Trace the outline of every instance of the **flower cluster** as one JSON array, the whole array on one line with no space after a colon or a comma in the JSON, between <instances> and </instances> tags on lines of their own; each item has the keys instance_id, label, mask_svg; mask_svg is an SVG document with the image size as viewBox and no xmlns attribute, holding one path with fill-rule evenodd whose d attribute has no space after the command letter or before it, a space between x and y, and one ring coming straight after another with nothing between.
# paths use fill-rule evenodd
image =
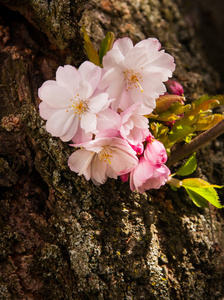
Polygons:
<instances>
[{"instance_id":1,"label":"flower cluster","mask_svg":"<svg viewBox=\"0 0 224 300\"><path fill-rule=\"evenodd\" d=\"M165 82L172 76L175 66L173 57L165 52L157 39L151 38L141 41L134 46L130 38L123 38L117 40L103 58L103 69L88 61L83 62L78 69L69 65L59 67L56 73L56 80L48 80L38 89L38 96L42 101L39 107L41 117L46 120L46 130L53 136L59 137L64 142L72 141L71 146L80 148L69 157L68 164L72 171L84 176L87 180L91 179L94 184L99 185L105 183L108 177L116 179L119 175L124 182L130 177L130 188L141 193L152 188L159 188L168 180L170 172L165 165L167 155L163 144L156 140L148 130L148 119L144 116L151 113L156 106L155 99L166 92Z\"/></svg>"}]
</instances>

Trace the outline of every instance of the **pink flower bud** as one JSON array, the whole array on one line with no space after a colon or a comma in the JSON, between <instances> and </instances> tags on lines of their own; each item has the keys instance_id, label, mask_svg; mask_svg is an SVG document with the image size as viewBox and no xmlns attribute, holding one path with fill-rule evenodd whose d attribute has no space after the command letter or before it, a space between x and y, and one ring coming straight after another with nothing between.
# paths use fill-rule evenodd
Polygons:
<instances>
[{"instance_id":1,"label":"pink flower bud","mask_svg":"<svg viewBox=\"0 0 224 300\"><path fill-rule=\"evenodd\" d=\"M145 149L144 154L145 159L149 161L154 164L164 164L167 160L167 155L166 150L163 144L157 140L155 139L154 141L147 143L147 145Z\"/></svg>"},{"instance_id":2,"label":"pink flower bud","mask_svg":"<svg viewBox=\"0 0 224 300\"><path fill-rule=\"evenodd\" d=\"M180 96L184 94L184 91L182 85L175 81L169 80L166 82L165 83L168 93L176 95L180 95Z\"/></svg>"},{"instance_id":3,"label":"pink flower bud","mask_svg":"<svg viewBox=\"0 0 224 300\"><path fill-rule=\"evenodd\" d=\"M122 175L120 175L120 177L122 181L123 182L127 182L129 178L129 173Z\"/></svg>"}]
</instances>

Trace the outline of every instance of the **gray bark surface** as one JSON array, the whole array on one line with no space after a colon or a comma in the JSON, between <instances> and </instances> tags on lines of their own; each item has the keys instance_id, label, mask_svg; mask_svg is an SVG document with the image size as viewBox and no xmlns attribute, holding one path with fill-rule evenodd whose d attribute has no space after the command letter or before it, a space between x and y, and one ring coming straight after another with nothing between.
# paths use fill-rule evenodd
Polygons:
<instances>
[{"instance_id":1,"label":"gray bark surface","mask_svg":"<svg viewBox=\"0 0 224 300\"><path fill-rule=\"evenodd\" d=\"M45 80L53 79L58 66L70 63L77 67L86 59L80 29L84 25L95 46L99 49L101 40L108 31L114 31L116 38L128 36L135 42L148 37L157 37L165 50L175 57L177 67L174 76L184 87L186 96L190 101L206 92L217 93L222 87L219 75L209 64L210 56L203 49L203 39L196 38L200 28L195 33L195 7L188 6L186 11L182 1L166 0L131 0L127 1L109 0L82 1L66 0L36 0L16 1L0 0L0 120L0 188L1 196L0 223L1 227L0 262L0 299L65 299L84 300L123 299L127 300L148 299L224 299L224 233L223 210L197 208L182 190L174 192L167 185L159 190L152 190L142 195L130 191L127 183L110 179L104 185L97 187L69 170L67 160L72 150L68 145L49 135L45 129L45 122L39 117L37 90ZM199 167L196 175L215 184L224 184L223 139L218 140L199 150ZM224 191L219 191L222 200Z\"/></svg>"}]
</instances>

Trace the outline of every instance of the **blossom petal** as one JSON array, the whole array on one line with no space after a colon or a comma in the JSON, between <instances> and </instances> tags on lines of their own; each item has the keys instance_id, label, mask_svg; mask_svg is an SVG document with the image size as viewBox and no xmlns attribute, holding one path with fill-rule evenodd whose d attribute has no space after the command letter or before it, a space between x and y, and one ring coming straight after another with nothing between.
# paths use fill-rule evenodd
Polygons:
<instances>
[{"instance_id":1,"label":"blossom petal","mask_svg":"<svg viewBox=\"0 0 224 300\"><path fill-rule=\"evenodd\" d=\"M60 139L65 142L67 142L73 139L73 138L77 133L79 123L79 119L76 117L75 117L69 129L66 134L62 135L61 137L60 135Z\"/></svg>"},{"instance_id":2,"label":"blossom petal","mask_svg":"<svg viewBox=\"0 0 224 300\"><path fill-rule=\"evenodd\" d=\"M80 144L88 142L92 140L92 134L93 136L92 132L85 132L85 130L79 127L78 127L77 131L73 137L72 140L75 144Z\"/></svg>"},{"instance_id":3,"label":"blossom petal","mask_svg":"<svg viewBox=\"0 0 224 300\"><path fill-rule=\"evenodd\" d=\"M139 162L137 166L133 170L130 175L130 187L132 191L136 189L138 190L138 188L144 184L147 180L153 176L153 164L152 164L143 158L145 157L141 157Z\"/></svg>"},{"instance_id":4,"label":"blossom petal","mask_svg":"<svg viewBox=\"0 0 224 300\"><path fill-rule=\"evenodd\" d=\"M39 105L39 112L41 117L46 120L53 114L57 111L58 111L58 108L54 108L50 106L46 103L42 101Z\"/></svg>"},{"instance_id":5,"label":"blossom petal","mask_svg":"<svg viewBox=\"0 0 224 300\"><path fill-rule=\"evenodd\" d=\"M45 102L50 106L54 108L65 108L69 106L70 102L69 102L72 97L72 95L64 88L60 86L54 81L47 81L43 83L43 84L38 90L38 95L41 100Z\"/></svg>"},{"instance_id":6,"label":"blossom petal","mask_svg":"<svg viewBox=\"0 0 224 300\"><path fill-rule=\"evenodd\" d=\"M80 124L81 128L85 130L87 132L92 132L96 129L96 125L97 121L96 115L90 112L84 112L86 113L82 115Z\"/></svg>"},{"instance_id":7,"label":"blossom petal","mask_svg":"<svg viewBox=\"0 0 224 300\"><path fill-rule=\"evenodd\" d=\"M122 61L124 58L124 57L121 52L117 49L111 49L111 50L107 52L107 53L103 58L103 65L105 69L106 70L107 70L114 67L119 66L119 65Z\"/></svg>"},{"instance_id":8,"label":"blossom petal","mask_svg":"<svg viewBox=\"0 0 224 300\"><path fill-rule=\"evenodd\" d=\"M144 154L145 159L155 164L164 164L167 160L167 153L165 148L163 144L157 140L153 140L152 142L148 142L145 149Z\"/></svg>"},{"instance_id":9,"label":"blossom petal","mask_svg":"<svg viewBox=\"0 0 224 300\"><path fill-rule=\"evenodd\" d=\"M54 113L48 120L46 124L46 130L53 136L59 137L66 134L69 130L72 125L73 122L75 117L78 117L72 112L74 111L67 111L63 109L61 109Z\"/></svg>"},{"instance_id":10,"label":"blossom petal","mask_svg":"<svg viewBox=\"0 0 224 300\"><path fill-rule=\"evenodd\" d=\"M144 183L143 185L138 188L138 192L143 193L145 191L153 188L154 189L158 189L166 183L169 178L170 174L170 170L164 165L162 165L161 167L160 165L160 170L162 167L163 171L161 175L156 178L151 178ZM154 171L155 173L155 168Z\"/></svg>"},{"instance_id":11,"label":"blossom petal","mask_svg":"<svg viewBox=\"0 0 224 300\"><path fill-rule=\"evenodd\" d=\"M113 45L113 49L118 49L124 57L126 56L129 50L133 48L133 43L131 39L127 37L123 38L121 38L116 40Z\"/></svg>"},{"instance_id":12,"label":"blossom petal","mask_svg":"<svg viewBox=\"0 0 224 300\"><path fill-rule=\"evenodd\" d=\"M102 93L90 99L88 105L90 110L94 113L99 113L101 111L106 109L110 105L110 101L108 99L108 94L106 93Z\"/></svg>"},{"instance_id":13,"label":"blossom petal","mask_svg":"<svg viewBox=\"0 0 224 300\"><path fill-rule=\"evenodd\" d=\"M107 179L106 171L108 162L101 161L98 155L95 155L95 158L92 164L92 174L91 179L95 185L97 182L97 185L105 183L105 182Z\"/></svg>"},{"instance_id":14,"label":"blossom petal","mask_svg":"<svg viewBox=\"0 0 224 300\"><path fill-rule=\"evenodd\" d=\"M63 67L61 66L57 69L56 74L56 80L58 85L63 87L71 93L71 95L74 95L76 90L78 87L80 79L80 76L78 70L74 67L70 65L66 65Z\"/></svg>"},{"instance_id":15,"label":"blossom petal","mask_svg":"<svg viewBox=\"0 0 224 300\"><path fill-rule=\"evenodd\" d=\"M126 56L123 63L124 67L129 70L141 70L147 62L147 49L145 48L137 48L135 47L131 49Z\"/></svg>"},{"instance_id":16,"label":"blossom petal","mask_svg":"<svg viewBox=\"0 0 224 300\"><path fill-rule=\"evenodd\" d=\"M120 115L122 118L122 123L125 123L131 116L135 110L140 104L140 102L138 102L136 103L131 106L126 110L121 113Z\"/></svg>"},{"instance_id":17,"label":"blossom petal","mask_svg":"<svg viewBox=\"0 0 224 300\"><path fill-rule=\"evenodd\" d=\"M121 98L116 98L118 99L113 102L112 101L111 108L115 110L115 109L119 108L124 111L131 107L135 102L139 101L139 98L134 98L134 99L131 97L129 91L128 93L126 89L123 89L123 92L121 94Z\"/></svg>"},{"instance_id":18,"label":"blossom petal","mask_svg":"<svg viewBox=\"0 0 224 300\"><path fill-rule=\"evenodd\" d=\"M86 81L81 80L79 84L79 88L77 90L77 94L80 100L81 99L86 100L90 98L93 93L93 89L91 85L91 84Z\"/></svg>"},{"instance_id":19,"label":"blossom petal","mask_svg":"<svg viewBox=\"0 0 224 300\"><path fill-rule=\"evenodd\" d=\"M99 85L99 89L104 89L109 86L112 85L114 86L108 91L107 92L110 96L112 98L121 93L125 85L125 78L123 73L121 69L119 68L112 68L105 73Z\"/></svg>"},{"instance_id":20,"label":"blossom petal","mask_svg":"<svg viewBox=\"0 0 224 300\"><path fill-rule=\"evenodd\" d=\"M109 108L99 113L97 117L97 127L96 127L98 131L104 131L110 129L119 130L121 125L121 118L119 114Z\"/></svg>"},{"instance_id":21,"label":"blossom petal","mask_svg":"<svg viewBox=\"0 0 224 300\"><path fill-rule=\"evenodd\" d=\"M118 98L117 100L119 101L119 95L121 95L123 90L125 86L125 84L124 79L123 81L121 77L120 81L119 79L112 81L110 85L107 90L107 94L108 93L110 98ZM119 106L119 102L117 102L116 100L111 103L111 107L115 107L117 103L118 108ZM112 108L115 110L117 109Z\"/></svg>"},{"instance_id":22,"label":"blossom petal","mask_svg":"<svg viewBox=\"0 0 224 300\"><path fill-rule=\"evenodd\" d=\"M102 72L102 69L94 64L88 61L85 61L85 62L81 64L78 70L82 80L89 82L92 86L93 89L96 89L100 81Z\"/></svg>"},{"instance_id":23,"label":"blossom petal","mask_svg":"<svg viewBox=\"0 0 224 300\"><path fill-rule=\"evenodd\" d=\"M91 162L93 158L94 155L95 154L90 151L85 150L87 149L80 149L71 154L71 155L68 160L68 165L72 171L76 172L79 175L84 175L87 181L88 180L91 178Z\"/></svg>"},{"instance_id":24,"label":"blossom petal","mask_svg":"<svg viewBox=\"0 0 224 300\"><path fill-rule=\"evenodd\" d=\"M148 62L144 67L145 71L148 68L150 68L150 70L153 70L153 66L157 72L161 72L161 75L168 76L166 77L170 77L172 76L172 72L175 70L175 66L174 59L170 54L166 53L164 53L164 50L162 50L158 53L157 57L152 58L152 56L148 61Z\"/></svg>"},{"instance_id":25,"label":"blossom petal","mask_svg":"<svg viewBox=\"0 0 224 300\"><path fill-rule=\"evenodd\" d=\"M151 52L157 51L156 52L160 50L161 49L161 45L159 41L157 40L159 39L153 38L147 38L149 39L145 39L139 42L134 46L137 47L144 47L149 48L147 49Z\"/></svg>"}]
</instances>

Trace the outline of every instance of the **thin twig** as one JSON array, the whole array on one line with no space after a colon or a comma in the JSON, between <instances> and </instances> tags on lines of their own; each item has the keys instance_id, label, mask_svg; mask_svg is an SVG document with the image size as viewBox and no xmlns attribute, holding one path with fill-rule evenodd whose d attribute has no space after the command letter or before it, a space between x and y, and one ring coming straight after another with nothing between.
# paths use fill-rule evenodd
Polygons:
<instances>
[{"instance_id":1,"label":"thin twig","mask_svg":"<svg viewBox=\"0 0 224 300\"><path fill-rule=\"evenodd\" d=\"M224 133L224 120L221 120L220 122L210 129L204 132L193 139L190 143L180 147L171 152L171 155L168 160L166 164L169 167L173 165L177 162L193 153L199 148L203 145L210 141L211 141L223 133Z\"/></svg>"},{"instance_id":2,"label":"thin twig","mask_svg":"<svg viewBox=\"0 0 224 300\"><path fill-rule=\"evenodd\" d=\"M211 205L209 202L209 211L210 221L211 231L212 237L213 245L215 245L215 241L213 228L213 224L211 210Z\"/></svg>"}]
</instances>

